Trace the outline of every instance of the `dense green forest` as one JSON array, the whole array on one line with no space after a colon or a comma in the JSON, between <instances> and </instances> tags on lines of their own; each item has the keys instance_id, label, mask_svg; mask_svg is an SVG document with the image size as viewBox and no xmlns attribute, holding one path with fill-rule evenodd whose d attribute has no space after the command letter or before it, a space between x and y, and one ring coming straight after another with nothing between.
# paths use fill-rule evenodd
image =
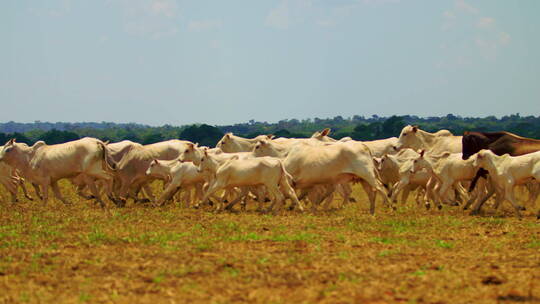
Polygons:
<instances>
[{"instance_id":1,"label":"dense green forest","mask_svg":"<svg viewBox=\"0 0 540 304\"><path fill-rule=\"evenodd\" d=\"M531 138L540 138L540 116L529 116L523 117L518 114L506 116L499 118L492 116L482 118L464 117L449 114L442 117L395 116L389 117L381 117L374 115L369 118L357 115L347 118L340 116L324 119L317 118L300 120L296 119L282 120L276 123L250 121L246 123L222 126L212 126L205 124L178 126L165 125L158 127L132 123L124 124L119 124L107 122L97 123L50 123L37 121L33 123L18 123L14 122L0 123L0 142L4 143L11 138L17 138L17 142L24 142L31 144L38 140L43 140L49 144L61 143L87 136L94 137L114 142L126 139L144 144L148 144L175 138L188 140L209 146L214 146L224 133L229 132L246 137L254 137L261 134L272 134L283 137L309 137L314 131L326 128L331 128L333 138L339 138L349 136L356 140L370 140L398 136L401 129L408 124L419 125L422 129L432 132L442 129L446 129L457 135L462 134L465 130L484 131L497 131L504 130Z\"/></svg>"}]
</instances>

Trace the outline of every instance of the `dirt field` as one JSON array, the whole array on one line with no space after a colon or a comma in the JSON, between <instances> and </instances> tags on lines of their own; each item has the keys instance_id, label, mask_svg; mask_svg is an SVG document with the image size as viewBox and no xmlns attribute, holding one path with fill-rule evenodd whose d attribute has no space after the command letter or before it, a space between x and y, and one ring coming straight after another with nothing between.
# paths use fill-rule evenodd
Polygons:
<instances>
[{"instance_id":1,"label":"dirt field","mask_svg":"<svg viewBox=\"0 0 540 304\"><path fill-rule=\"evenodd\" d=\"M457 207L445 206L442 211L420 209L412 202L392 212L378 203L376 216L369 216L366 199L362 190L355 190L358 203L349 204L339 210L303 214L285 211L277 215L261 215L253 212L214 214L208 211L188 209L172 205L162 208L130 204L124 209L111 208L107 214L92 203L76 198L71 187L63 187L65 192L75 203L67 208L57 201L45 206L37 202L23 202L17 205L0 203L0 303L191 303L195 302L216 303L256 302L261 303L520 303L540 302L540 221L535 220L533 207L529 206L522 220L517 220L507 204L496 214L488 205L481 217L470 217Z\"/></svg>"}]
</instances>

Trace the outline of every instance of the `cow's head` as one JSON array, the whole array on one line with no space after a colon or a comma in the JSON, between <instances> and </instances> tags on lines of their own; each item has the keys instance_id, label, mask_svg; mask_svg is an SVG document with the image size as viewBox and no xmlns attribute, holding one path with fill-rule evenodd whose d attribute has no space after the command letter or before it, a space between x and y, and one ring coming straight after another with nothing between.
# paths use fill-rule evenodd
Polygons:
<instances>
[{"instance_id":1,"label":"cow's head","mask_svg":"<svg viewBox=\"0 0 540 304\"><path fill-rule=\"evenodd\" d=\"M398 151L405 148L419 149L422 145L422 144L420 140L417 135L417 134L419 130L418 126L414 125L408 125L403 128L399 136L396 146L395 145L393 150Z\"/></svg>"},{"instance_id":2,"label":"cow's head","mask_svg":"<svg viewBox=\"0 0 540 304\"><path fill-rule=\"evenodd\" d=\"M16 142L16 138L11 138L13 139L8 140L4 146L0 149L0 161L8 161L12 159L14 154L17 149Z\"/></svg>"},{"instance_id":3,"label":"cow's head","mask_svg":"<svg viewBox=\"0 0 540 304\"><path fill-rule=\"evenodd\" d=\"M466 160L473 155L483 149L487 149L489 145L489 140L479 133L465 132L462 138L462 160Z\"/></svg>"},{"instance_id":4,"label":"cow's head","mask_svg":"<svg viewBox=\"0 0 540 304\"><path fill-rule=\"evenodd\" d=\"M310 137L324 142L335 142L336 140L327 136L329 135L331 131L329 128L326 128L320 132L318 131L314 132L312 136Z\"/></svg>"}]
</instances>

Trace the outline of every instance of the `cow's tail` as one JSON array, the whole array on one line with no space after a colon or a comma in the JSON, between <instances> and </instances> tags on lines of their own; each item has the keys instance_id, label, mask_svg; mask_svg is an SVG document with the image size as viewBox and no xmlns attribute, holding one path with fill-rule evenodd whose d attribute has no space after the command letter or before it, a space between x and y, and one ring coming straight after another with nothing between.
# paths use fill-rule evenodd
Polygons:
<instances>
[{"instance_id":1,"label":"cow's tail","mask_svg":"<svg viewBox=\"0 0 540 304\"><path fill-rule=\"evenodd\" d=\"M98 141L98 145L100 146L103 151L102 158L103 156L104 168L107 171L115 171L117 167L117 165L110 155L107 147L106 144L101 141Z\"/></svg>"},{"instance_id":2,"label":"cow's tail","mask_svg":"<svg viewBox=\"0 0 540 304\"><path fill-rule=\"evenodd\" d=\"M279 186L284 186L286 187L288 185L290 187L294 185L294 181L292 175L286 171L286 170L282 161L281 160L279 161L281 172L281 177L279 182Z\"/></svg>"}]
</instances>

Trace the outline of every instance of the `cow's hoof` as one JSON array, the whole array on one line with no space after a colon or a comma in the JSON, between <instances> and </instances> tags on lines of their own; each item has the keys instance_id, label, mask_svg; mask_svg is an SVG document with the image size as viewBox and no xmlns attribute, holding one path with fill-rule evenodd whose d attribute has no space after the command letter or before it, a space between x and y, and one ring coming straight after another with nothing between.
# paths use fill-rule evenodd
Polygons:
<instances>
[{"instance_id":1,"label":"cow's hoof","mask_svg":"<svg viewBox=\"0 0 540 304\"><path fill-rule=\"evenodd\" d=\"M349 197L349 202L352 203L356 203L357 202L356 199L351 197L350 199Z\"/></svg>"},{"instance_id":2,"label":"cow's hoof","mask_svg":"<svg viewBox=\"0 0 540 304\"><path fill-rule=\"evenodd\" d=\"M464 206L463 209L464 210L468 210L468 206Z\"/></svg>"},{"instance_id":3,"label":"cow's hoof","mask_svg":"<svg viewBox=\"0 0 540 304\"><path fill-rule=\"evenodd\" d=\"M427 210L429 210L431 206L430 204L425 204L426 211Z\"/></svg>"},{"instance_id":4,"label":"cow's hoof","mask_svg":"<svg viewBox=\"0 0 540 304\"><path fill-rule=\"evenodd\" d=\"M517 208L521 211L526 211L526 207L524 206L520 206Z\"/></svg>"},{"instance_id":5,"label":"cow's hoof","mask_svg":"<svg viewBox=\"0 0 540 304\"><path fill-rule=\"evenodd\" d=\"M267 197L266 197L264 201L267 202L271 202L271 199Z\"/></svg>"},{"instance_id":6,"label":"cow's hoof","mask_svg":"<svg viewBox=\"0 0 540 304\"><path fill-rule=\"evenodd\" d=\"M437 206L438 210L442 210L442 205L439 205Z\"/></svg>"}]
</instances>

